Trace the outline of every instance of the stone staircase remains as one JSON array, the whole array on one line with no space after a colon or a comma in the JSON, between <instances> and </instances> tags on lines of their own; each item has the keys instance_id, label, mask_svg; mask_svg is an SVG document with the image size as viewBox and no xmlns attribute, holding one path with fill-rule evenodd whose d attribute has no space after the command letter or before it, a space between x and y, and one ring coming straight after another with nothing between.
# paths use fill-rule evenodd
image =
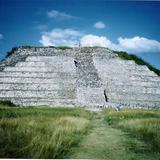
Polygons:
<instances>
[{"instance_id":1,"label":"stone staircase remains","mask_svg":"<svg viewBox=\"0 0 160 160\"><path fill-rule=\"evenodd\" d=\"M54 48L38 48L34 47L30 48L25 48L19 47L12 55L0 63L0 100L9 100L18 105L25 106L45 106L43 105L52 106L86 106L99 107L101 108L109 106L114 106L115 104L120 103L127 107L160 107L160 77L143 65L138 65L133 61L129 61L121 59L113 52L111 50L104 48L81 48L65 49L65 50Z\"/></svg>"}]
</instances>

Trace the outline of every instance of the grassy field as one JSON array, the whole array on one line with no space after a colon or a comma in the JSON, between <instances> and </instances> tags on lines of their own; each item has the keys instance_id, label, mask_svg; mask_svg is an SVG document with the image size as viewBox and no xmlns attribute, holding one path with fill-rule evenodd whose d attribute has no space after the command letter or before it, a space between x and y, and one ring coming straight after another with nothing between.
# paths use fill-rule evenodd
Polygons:
<instances>
[{"instance_id":1,"label":"grassy field","mask_svg":"<svg viewBox=\"0 0 160 160\"><path fill-rule=\"evenodd\" d=\"M89 120L93 115L86 110L77 108L78 109L56 108L52 109L52 108L9 108L5 108L1 106L0 111L0 157L3 158L61 158L65 158L72 146L76 146L79 142L81 138L85 135L89 127Z\"/></svg>"},{"instance_id":2,"label":"grassy field","mask_svg":"<svg viewBox=\"0 0 160 160\"><path fill-rule=\"evenodd\" d=\"M19 108L14 106L10 107L7 105L2 103L0 106L0 158L80 158L78 159L85 158L115 160L158 160L160 156L160 110L128 109L124 109L119 112L115 112L113 109L109 109L99 112L94 112L88 111L82 108L62 108L64 107L50 108L45 107L39 108Z\"/></svg>"},{"instance_id":3,"label":"grassy field","mask_svg":"<svg viewBox=\"0 0 160 160\"><path fill-rule=\"evenodd\" d=\"M160 153L160 110L153 110L135 109L123 109L122 111L118 112L116 112L112 109L108 110L106 110L104 111L105 117L105 121L106 119L107 123L114 127L116 127L123 130L124 131L128 132L133 136L139 138L143 140L150 146L153 151L159 151Z\"/></svg>"}]
</instances>

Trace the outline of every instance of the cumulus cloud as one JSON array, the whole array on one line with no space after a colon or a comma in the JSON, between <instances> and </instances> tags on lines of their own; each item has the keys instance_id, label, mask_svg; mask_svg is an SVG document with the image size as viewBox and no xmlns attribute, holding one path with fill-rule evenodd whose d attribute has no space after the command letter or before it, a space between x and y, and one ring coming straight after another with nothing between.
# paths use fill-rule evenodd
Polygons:
<instances>
[{"instance_id":1,"label":"cumulus cloud","mask_svg":"<svg viewBox=\"0 0 160 160\"><path fill-rule=\"evenodd\" d=\"M3 39L3 34L0 34L0 39Z\"/></svg>"},{"instance_id":2,"label":"cumulus cloud","mask_svg":"<svg viewBox=\"0 0 160 160\"><path fill-rule=\"evenodd\" d=\"M98 46L107 47L114 50L122 51L126 51L132 53L147 53L160 52L160 42L142 37L137 36L130 38L125 38L119 37L118 39L118 43L114 43L107 38L108 37L101 36L89 35L85 35L85 36L81 38L81 42L82 46Z\"/></svg>"},{"instance_id":3,"label":"cumulus cloud","mask_svg":"<svg viewBox=\"0 0 160 160\"><path fill-rule=\"evenodd\" d=\"M99 21L95 23L94 26L94 27L98 29L102 29L105 28L105 24L101 21Z\"/></svg>"},{"instance_id":4,"label":"cumulus cloud","mask_svg":"<svg viewBox=\"0 0 160 160\"><path fill-rule=\"evenodd\" d=\"M119 49L120 47L123 51L124 50L135 53L140 53L144 52L142 53L151 52L160 52L160 42L159 42L155 40L148 39L143 37L136 36L132 38L125 38L119 37L118 40Z\"/></svg>"},{"instance_id":5,"label":"cumulus cloud","mask_svg":"<svg viewBox=\"0 0 160 160\"><path fill-rule=\"evenodd\" d=\"M144 37L134 36L136 37L128 38L124 38L120 37L117 39L117 43L114 43L106 37L104 36L99 36L91 34L87 34L85 35L80 31L68 28L69 29L64 29L56 28L58 29L54 29L48 32L43 32L41 38L39 42L44 46L62 46L62 45L74 47L81 43L81 46L90 46L90 47L94 46L98 46L105 47L115 50L128 51L126 52L138 54L139 53L147 53L160 52L160 42L155 40L148 39ZM3 34L2 37L3 39Z\"/></svg>"},{"instance_id":6,"label":"cumulus cloud","mask_svg":"<svg viewBox=\"0 0 160 160\"><path fill-rule=\"evenodd\" d=\"M83 36L80 40L81 45L84 46L88 46L92 47L93 46L99 46L103 47L110 46L111 45L111 41L106 38L107 37L102 36L98 36L90 34L88 35Z\"/></svg>"},{"instance_id":7,"label":"cumulus cloud","mask_svg":"<svg viewBox=\"0 0 160 160\"><path fill-rule=\"evenodd\" d=\"M50 10L52 11L47 11L47 15L49 18L53 18L59 20L64 20L77 18L69 14L62 12L60 12L56 10Z\"/></svg>"},{"instance_id":8,"label":"cumulus cloud","mask_svg":"<svg viewBox=\"0 0 160 160\"><path fill-rule=\"evenodd\" d=\"M73 47L79 43L79 39L82 35L82 33L76 30L70 29L62 29L58 28L56 29L51 30L53 31L47 32L43 32L41 39L39 42L44 46L69 46Z\"/></svg>"}]
</instances>

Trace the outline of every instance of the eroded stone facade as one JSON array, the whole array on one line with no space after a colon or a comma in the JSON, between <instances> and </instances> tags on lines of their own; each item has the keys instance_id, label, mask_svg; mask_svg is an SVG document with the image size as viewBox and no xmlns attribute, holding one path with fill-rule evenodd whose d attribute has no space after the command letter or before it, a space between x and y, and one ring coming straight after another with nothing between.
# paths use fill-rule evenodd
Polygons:
<instances>
[{"instance_id":1,"label":"eroded stone facade","mask_svg":"<svg viewBox=\"0 0 160 160\"><path fill-rule=\"evenodd\" d=\"M133 61L122 60L114 53L110 50L105 48L83 48L65 49L65 50L53 48L26 48L19 47L12 55L0 63L0 100L10 100L17 105L28 106L39 106L41 105L58 106L112 106L118 103L131 107L153 107L160 106L160 77L146 67L138 65Z\"/></svg>"}]
</instances>

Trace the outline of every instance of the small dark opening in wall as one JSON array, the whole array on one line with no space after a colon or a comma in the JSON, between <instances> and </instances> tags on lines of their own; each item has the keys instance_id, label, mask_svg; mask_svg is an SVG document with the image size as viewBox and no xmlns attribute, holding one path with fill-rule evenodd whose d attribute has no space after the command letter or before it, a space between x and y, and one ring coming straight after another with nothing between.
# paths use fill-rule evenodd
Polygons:
<instances>
[{"instance_id":1,"label":"small dark opening in wall","mask_svg":"<svg viewBox=\"0 0 160 160\"><path fill-rule=\"evenodd\" d=\"M74 60L75 66L78 67L78 62Z\"/></svg>"},{"instance_id":2,"label":"small dark opening in wall","mask_svg":"<svg viewBox=\"0 0 160 160\"><path fill-rule=\"evenodd\" d=\"M104 93L105 101L108 102L108 98L106 94L106 90L104 90Z\"/></svg>"}]
</instances>

